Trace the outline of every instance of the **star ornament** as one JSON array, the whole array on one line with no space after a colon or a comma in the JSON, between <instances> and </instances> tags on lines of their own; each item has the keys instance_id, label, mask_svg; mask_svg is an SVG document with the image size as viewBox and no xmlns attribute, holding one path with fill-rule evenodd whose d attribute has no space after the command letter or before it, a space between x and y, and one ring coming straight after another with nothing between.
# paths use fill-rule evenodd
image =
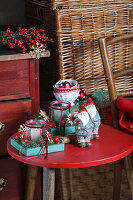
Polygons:
<instances>
[{"instance_id":1,"label":"star ornament","mask_svg":"<svg viewBox=\"0 0 133 200\"><path fill-rule=\"evenodd\" d=\"M36 47L32 46L31 48L34 50L29 52L29 53L32 58L37 58L38 59L43 56L44 51L46 51L46 45L45 47L42 43L41 45L38 43L36 43Z\"/></svg>"}]
</instances>

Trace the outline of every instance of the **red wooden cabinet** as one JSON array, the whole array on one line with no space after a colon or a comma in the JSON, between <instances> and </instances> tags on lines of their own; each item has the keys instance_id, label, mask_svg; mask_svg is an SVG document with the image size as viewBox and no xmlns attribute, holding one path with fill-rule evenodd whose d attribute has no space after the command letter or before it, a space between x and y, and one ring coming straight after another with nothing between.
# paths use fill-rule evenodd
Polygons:
<instances>
[{"instance_id":1,"label":"red wooden cabinet","mask_svg":"<svg viewBox=\"0 0 133 200\"><path fill-rule=\"evenodd\" d=\"M5 130L1 133L0 138L0 155L4 155L7 154L6 147L7 140L13 133L17 131L19 125L26 121L26 120L34 117L39 111L39 60L35 59L32 59L29 54L15 54L11 55L1 55L0 58L0 121L5 124ZM48 57L49 55L49 51L44 52L44 57Z\"/></svg>"}]
</instances>

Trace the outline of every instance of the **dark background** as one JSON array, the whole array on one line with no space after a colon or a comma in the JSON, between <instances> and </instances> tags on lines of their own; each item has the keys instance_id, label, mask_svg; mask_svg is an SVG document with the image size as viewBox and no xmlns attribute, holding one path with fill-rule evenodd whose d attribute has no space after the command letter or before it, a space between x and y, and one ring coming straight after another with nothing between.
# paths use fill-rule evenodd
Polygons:
<instances>
[{"instance_id":1,"label":"dark background","mask_svg":"<svg viewBox=\"0 0 133 200\"><path fill-rule=\"evenodd\" d=\"M20 25L26 25L25 3L25 1L23 0L0 0L0 25L5 25L9 24L22 26Z\"/></svg>"}]
</instances>

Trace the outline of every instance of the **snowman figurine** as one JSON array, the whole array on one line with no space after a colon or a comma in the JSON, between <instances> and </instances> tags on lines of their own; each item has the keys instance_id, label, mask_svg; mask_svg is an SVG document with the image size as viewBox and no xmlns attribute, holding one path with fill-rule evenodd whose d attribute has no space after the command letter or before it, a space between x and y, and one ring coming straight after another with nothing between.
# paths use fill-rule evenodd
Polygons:
<instances>
[{"instance_id":1,"label":"snowman figurine","mask_svg":"<svg viewBox=\"0 0 133 200\"><path fill-rule=\"evenodd\" d=\"M98 130L101 123L101 119L99 114L94 103L90 97L89 97L86 104L86 110L87 110L89 115L90 115L91 120L93 124L93 130L92 134L91 139L99 139L99 137Z\"/></svg>"},{"instance_id":2,"label":"snowman figurine","mask_svg":"<svg viewBox=\"0 0 133 200\"><path fill-rule=\"evenodd\" d=\"M74 121L75 128L75 132L77 137L78 146L81 147L86 147L91 146L91 142L90 141L92 133L93 125L93 124L89 115L84 105L82 104L79 109L76 119Z\"/></svg>"}]
</instances>

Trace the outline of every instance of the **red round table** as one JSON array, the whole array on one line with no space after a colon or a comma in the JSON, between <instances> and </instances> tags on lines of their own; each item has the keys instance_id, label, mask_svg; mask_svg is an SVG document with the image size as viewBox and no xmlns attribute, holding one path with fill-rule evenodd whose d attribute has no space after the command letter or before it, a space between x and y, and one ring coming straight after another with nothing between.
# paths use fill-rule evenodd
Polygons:
<instances>
[{"instance_id":1,"label":"red round table","mask_svg":"<svg viewBox=\"0 0 133 200\"><path fill-rule=\"evenodd\" d=\"M133 150L133 138L132 136L114 128L107 125L101 125L99 129L99 134L100 138L98 139L94 139L91 141L92 145L91 147L80 148L72 144L65 144L65 150L60 152L50 153L48 154L48 158L46 159L45 160L44 155L42 155L27 157L19 153L15 148L10 145L10 139L8 140L7 145L7 149L9 154L14 158L20 161L28 164L37 166L44 167L44 173L43 177L45 178L44 199L46 200L50 198L48 198L48 194L53 195L50 199L54 198L54 190L48 191L48 188L53 188L53 185L48 187L46 187L46 185L51 183L52 185L53 184L54 176L54 169L57 168L78 168L94 166L108 163L119 160L125 157L130 154ZM50 179L50 183L49 183L49 177Z\"/></svg>"}]
</instances>

